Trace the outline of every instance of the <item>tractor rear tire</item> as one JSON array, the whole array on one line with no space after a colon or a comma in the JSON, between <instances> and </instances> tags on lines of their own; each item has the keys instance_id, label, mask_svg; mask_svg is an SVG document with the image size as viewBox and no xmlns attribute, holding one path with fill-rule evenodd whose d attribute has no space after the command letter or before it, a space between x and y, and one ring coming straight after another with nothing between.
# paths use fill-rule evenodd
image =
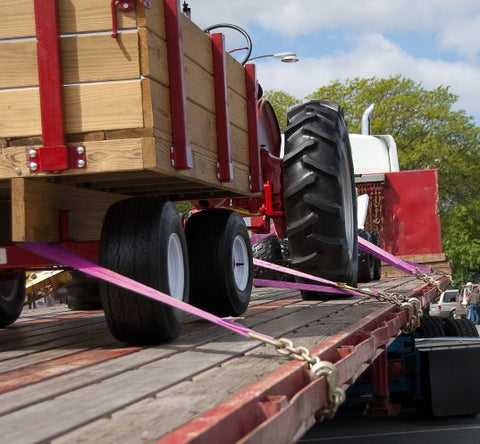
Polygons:
<instances>
[{"instance_id":1,"label":"tractor rear tire","mask_svg":"<svg viewBox=\"0 0 480 444\"><path fill-rule=\"evenodd\" d=\"M103 266L158 290L184 302L188 302L189 292L189 273L187 247L182 222L172 203L153 197L139 197L121 201L111 206L106 215L103 226L100 245L100 262ZM154 344L172 340L178 336L186 313L181 310L111 284L102 282L100 293L107 323L113 335L119 340L134 344Z\"/></svg>"},{"instance_id":2,"label":"tractor rear tire","mask_svg":"<svg viewBox=\"0 0 480 444\"><path fill-rule=\"evenodd\" d=\"M372 281L374 272L374 257L368 253L360 249L359 248L358 257L358 282L367 283ZM359 229L357 235L370 242L372 241L371 233L368 231L363 229Z\"/></svg>"},{"instance_id":3,"label":"tractor rear tire","mask_svg":"<svg viewBox=\"0 0 480 444\"><path fill-rule=\"evenodd\" d=\"M24 305L26 292L25 289L26 275L24 271L18 271L20 272L12 273L8 272L3 275L0 275L0 327L5 327L15 322L21 314Z\"/></svg>"},{"instance_id":4,"label":"tractor rear tire","mask_svg":"<svg viewBox=\"0 0 480 444\"><path fill-rule=\"evenodd\" d=\"M288 126L285 133L284 180L284 196L286 219L292 268L336 282L343 282L353 286L357 284L358 259L356 194L350 144L342 110L340 106L327 101L312 101L293 108L288 114ZM331 297L327 294L308 291L302 291L302 298L307 299L325 299Z\"/></svg>"}]
</instances>

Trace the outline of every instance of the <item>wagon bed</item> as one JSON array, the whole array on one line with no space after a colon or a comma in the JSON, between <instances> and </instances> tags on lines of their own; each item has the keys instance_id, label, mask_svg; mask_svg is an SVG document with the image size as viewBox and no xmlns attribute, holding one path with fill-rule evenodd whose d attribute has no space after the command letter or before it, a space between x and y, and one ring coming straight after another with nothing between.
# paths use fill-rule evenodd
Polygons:
<instances>
[{"instance_id":1,"label":"wagon bed","mask_svg":"<svg viewBox=\"0 0 480 444\"><path fill-rule=\"evenodd\" d=\"M75 312L59 306L25 310L17 323L0 331L1 368L0 401L0 426L4 442L15 443L52 442L152 442L162 438L169 442L180 442L200 435L209 442L236 442L243 438L266 439L270 442L290 442L301 436L314 422L314 414L326 401L322 379L311 385L303 363L279 356L273 347L247 339L193 317L188 318L178 339L168 344L151 347L125 346L110 335L101 312ZM296 290L255 288L249 308L242 323L255 330L276 337L288 337L297 346L305 346L338 365L341 383L345 389L380 353L386 343L399 334L401 325L405 324L406 314L390 304L360 297L327 301L303 301ZM370 283L369 288L431 299L435 296L437 290L410 277L401 277Z\"/></svg>"}]
</instances>

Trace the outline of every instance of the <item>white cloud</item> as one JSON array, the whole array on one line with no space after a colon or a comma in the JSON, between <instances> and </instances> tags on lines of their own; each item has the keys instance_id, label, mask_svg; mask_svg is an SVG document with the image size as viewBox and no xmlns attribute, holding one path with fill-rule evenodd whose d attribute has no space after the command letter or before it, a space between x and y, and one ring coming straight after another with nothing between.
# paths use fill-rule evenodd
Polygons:
<instances>
[{"instance_id":1,"label":"white cloud","mask_svg":"<svg viewBox=\"0 0 480 444\"><path fill-rule=\"evenodd\" d=\"M337 53L322 57L315 53L299 54L302 60L297 64L279 66L279 62L271 59L265 59L259 64L259 77L265 89L281 89L301 98L333 80L360 77L385 77L398 74L422 83L428 89L444 86L451 86L451 91L459 96L458 105L480 121L480 89L478 85L480 77L480 8L478 0L463 0L454 2L447 0L279 0L187 0L192 9L192 19L202 27L219 22L230 22L249 29L254 24L261 27L276 40L283 38L302 47L302 37L310 38L314 32L330 30L336 39L337 47L341 47L341 40L349 45ZM391 40L398 36L403 37L403 45L409 45L412 36L419 39L417 48L403 47ZM436 48L428 48L428 43L433 41ZM297 50L289 44L288 50Z\"/></svg>"},{"instance_id":2,"label":"white cloud","mask_svg":"<svg viewBox=\"0 0 480 444\"><path fill-rule=\"evenodd\" d=\"M313 92L322 85L328 85L331 81L359 77L386 77L399 74L421 84L428 89L433 89L439 86L451 86L450 91L459 96L458 106L473 115L480 116L480 98L478 84L480 77L480 67L469 66L466 62L449 62L424 58L416 58L408 54L397 45L378 34L365 34L357 39L357 44L348 52L343 52L327 57L301 59L300 63L279 66L279 62L272 60L258 65L258 77L265 89L274 89L283 90L300 99Z\"/></svg>"}]
</instances>

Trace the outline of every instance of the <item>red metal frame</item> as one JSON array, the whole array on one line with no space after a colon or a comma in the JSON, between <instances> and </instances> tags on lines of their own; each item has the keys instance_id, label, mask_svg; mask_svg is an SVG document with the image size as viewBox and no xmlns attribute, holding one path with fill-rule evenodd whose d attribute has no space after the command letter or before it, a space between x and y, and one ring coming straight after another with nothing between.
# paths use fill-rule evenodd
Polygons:
<instances>
[{"instance_id":1,"label":"red metal frame","mask_svg":"<svg viewBox=\"0 0 480 444\"><path fill-rule=\"evenodd\" d=\"M233 166L231 156L231 143L229 119L228 94L226 71L226 57L224 41L224 36L220 33L209 34L212 42L212 54L215 98L216 118L217 156L218 156L217 171L218 180L222 182L230 182L233 178Z\"/></svg>"},{"instance_id":2,"label":"red metal frame","mask_svg":"<svg viewBox=\"0 0 480 444\"><path fill-rule=\"evenodd\" d=\"M278 436L283 436L285 440L293 439L298 431L313 425L315 414L327 403L327 387L325 379L321 378L311 381L303 363L294 360L283 366L275 372L243 390L225 402L209 411L163 438L157 443L200 442L233 442L242 439L253 439L257 442L275 442ZM401 327L407 324L407 313L390 304L383 307L312 349L311 353L335 364L339 374L339 384L345 387L349 385L375 360L383 353L386 345L399 334ZM409 293L407 297L418 297L424 306L436 297L437 289L432 286L422 285ZM448 278L440 278L442 287L447 288L449 284Z\"/></svg>"},{"instance_id":3,"label":"red metal frame","mask_svg":"<svg viewBox=\"0 0 480 444\"><path fill-rule=\"evenodd\" d=\"M56 170L63 170L68 168L68 155L64 135L64 120L62 86L62 74L56 4L56 0L34 0L34 7L37 42L37 52L39 87L43 150L38 152L30 162L37 164L37 168L30 168L34 170L41 170L45 168ZM39 164L43 165L38 168Z\"/></svg>"},{"instance_id":4,"label":"red metal frame","mask_svg":"<svg viewBox=\"0 0 480 444\"><path fill-rule=\"evenodd\" d=\"M42 137L43 146L39 149L30 149L28 153L29 168L32 172L49 171L60 171L72 168L84 168L86 164L86 155L84 146L67 147L65 143L64 118L62 83L62 68L59 39L56 0L34 0L35 23L37 42L37 57Z\"/></svg>"},{"instance_id":5,"label":"red metal frame","mask_svg":"<svg viewBox=\"0 0 480 444\"><path fill-rule=\"evenodd\" d=\"M254 64L245 64L246 86L247 112L249 146L250 176L250 190L253 192L260 192L262 189L262 173L260 163L260 148L258 143L257 110L257 104L258 96L257 91L258 87L256 79L256 69Z\"/></svg>"},{"instance_id":6,"label":"red metal frame","mask_svg":"<svg viewBox=\"0 0 480 444\"><path fill-rule=\"evenodd\" d=\"M164 0L165 14L165 22L167 45L167 55L170 93L170 107L172 127L172 134L173 142L171 150L171 158L172 166L176 169L190 169L193 167L192 152L189 143L186 106L187 106L185 77L184 72L183 47L182 16L178 0Z\"/></svg>"}]
</instances>

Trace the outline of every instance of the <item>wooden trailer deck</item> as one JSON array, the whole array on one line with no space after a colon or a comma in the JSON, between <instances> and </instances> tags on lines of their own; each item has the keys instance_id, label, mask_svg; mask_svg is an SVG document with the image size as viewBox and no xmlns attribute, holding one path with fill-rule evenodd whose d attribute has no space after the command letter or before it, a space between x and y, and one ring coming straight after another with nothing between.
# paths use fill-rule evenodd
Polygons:
<instances>
[{"instance_id":1,"label":"wooden trailer deck","mask_svg":"<svg viewBox=\"0 0 480 444\"><path fill-rule=\"evenodd\" d=\"M26 310L15 324L0 330L0 427L3 442L24 444L38 442L66 443L79 442L154 442L162 438L169 442L183 442L199 433L204 442L254 442L291 442L302 435L314 422L313 414L322 405L323 391L318 389L309 395L304 388L310 384L304 363L280 356L272 346L259 343L193 317L188 318L178 339L165 345L148 347L125 346L110 335L102 312L75 312L62 305ZM252 294L252 301L242 323L255 330L278 338L287 336L297 346L305 346L326 360L349 355L353 358L339 369L341 383L345 388L379 355L390 338L397 335L406 318L391 304L360 297L327 301L303 301L297 291L257 287ZM382 289L432 299L437 290L410 276L369 283L368 289ZM188 423L187 428L175 436L170 432Z\"/></svg>"}]
</instances>

